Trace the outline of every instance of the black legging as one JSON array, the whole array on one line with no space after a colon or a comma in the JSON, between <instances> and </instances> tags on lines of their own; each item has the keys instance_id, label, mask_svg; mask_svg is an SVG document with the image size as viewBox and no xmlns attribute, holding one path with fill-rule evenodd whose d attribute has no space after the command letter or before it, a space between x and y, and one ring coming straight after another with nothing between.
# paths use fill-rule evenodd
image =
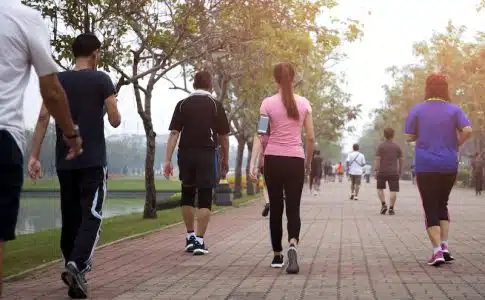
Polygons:
<instances>
[{"instance_id":1,"label":"black legging","mask_svg":"<svg viewBox=\"0 0 485 300\"><path fill-rule=\"evenodd\" d=\"M449 195L455 182L457 173L442 173L418 172L416 175L416 179L419 191L421 195L423 207L425 214L427 228L434 226L440 226L440 220L449 221L449 215L447 206L448 204Z\"/></svg>"},{"instance_id":2,"label":"black legging","mask_svg":"<svg viewBox=\"0 0 485 300\"><path fill-rule=\"evenodd\" d=\"M477 173L478 174L474 174L475 188L476 192L481 192L483 189L483 174Z\"/></svg>"},{"instance_id":3,"label":"black legging","mask_svg":"<svg viewBox=\"0 0 485 300\"><path fill-rule=\"evenodd\" d=\"M270 228L273 251L278 252L282 252L282 237L283 233L282 224L282 217L285 203L286 205L288 240L295 239L298 241L301 227L300 212L300 206L302 191L304 183L305 171L303 158L265 155L264 171L265 181L268 192L270 204ZM283 190L285 196L283 199Z\"/></svg>"}]
</instances>

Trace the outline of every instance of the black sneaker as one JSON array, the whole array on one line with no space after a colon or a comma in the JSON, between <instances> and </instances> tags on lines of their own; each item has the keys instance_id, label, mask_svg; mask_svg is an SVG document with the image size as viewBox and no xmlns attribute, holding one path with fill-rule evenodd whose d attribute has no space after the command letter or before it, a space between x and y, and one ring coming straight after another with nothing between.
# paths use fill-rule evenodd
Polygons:
<instances>
[{"instance_id":1,"label":"black sneaker","mask_svg":"<svg viewBox=\"0 0 485 300\"><path fill-rule=\"evenodd\" d=\"M441 246L443 253L443 258L444 258L446 263L450 263L454 261L455 260L453 256L451 254L448 248L449 247L445 245L441 245Z\"/></svg>"},{"instance_id":2,"label":"black sneaker","mask_svg":"<svg viewBox=\"0 0 485 300\"><path fill-rule=\"evenodd\" d=\"M387 209L387 205L383 204L381 207L380 213L383 215L386 213L388 208Z\"/></svg>"},{"instance_id":3,"label":"black sneaker","mask_svg":"<svg viewBox=\"0 0 485 300\"><path fill-rule=\"evenodd\" d=\"M186 241L185 252L192 253L194 249L194 244L196 241L196 240L195 236L191 236L190 238L186 239Z\"/></svg>"},{"instance_id":4,"label":"black sneaker","mask_svg":"<svg viewBox=\"0 0 485 300\"><path fill-rule=\"evenodd\" d=\"M279 255L275 255L272 261L271 266L271 267L276 268L282 268L284 264L284 256L280 254Z\"/></svg>"},{"instance_id":5,"label":"black sneaker","mask_svg":"<svg viewBox=\"0 0 485 300\"><path fill-rule=\"evenodd\" d=\"M262 212L262 216L265 217L267 217L269 213L270 208L270 204L268 203L266 203L264 208Z\"/></svg>"},{"instance_id":6,"label":"black sneaker","mask_svg":"<svg viewBox=\"0 0 485 300\"><path fill-rule=\"evenodd\" d=\"M297 274L299 271L299 267L297 259L297 252L295 247L290 247L290 248L288 251L288 265L286 271L289 274Z\"/></svg>"},{"instance_id":7,"label":"black sneaker","mask_svg":"<svg viewBox=\"0 0 485 300\"><path fill-rule=\"evenodd\" d=\"M69 287L69 297L76 299L86 299L88 295L88 291L87 282L83 274L79 270L75 262L70 261L66 267L67 274L66 278L69 282L69 277L71 280Z\"/></svg>"},{"instance_id":8,"label":"black sneaker","mask_svg":"<svg viewBox=\"0 0 485 300\"><path fill-rule=\"evenodd\" d=\"M203 244L200 243L196 240L195 239L193 251L193 255L197 256L202 255L204 255L209 253L208 249L205 247L205 243Z\"/></svg>"},{"instance_id":9,"label":"black sneaker","mask_svg":"<svg viewBox=\"0 0 485 300\"><path fill-rule=\"evenodd\" d=\"M389 215L395 215L394 208L391 207L389 210Z\"/></svg>"},{"instance_id":10,"label":"black sneaker","mask_svg":"<svg viewBox=\"0 0 485 300\"><path fill-rule=\"evenodd\" d=\"M350 200L353 200L354 199L354 195L352 194L351 193Z\"/></svg>"}]
</instances>

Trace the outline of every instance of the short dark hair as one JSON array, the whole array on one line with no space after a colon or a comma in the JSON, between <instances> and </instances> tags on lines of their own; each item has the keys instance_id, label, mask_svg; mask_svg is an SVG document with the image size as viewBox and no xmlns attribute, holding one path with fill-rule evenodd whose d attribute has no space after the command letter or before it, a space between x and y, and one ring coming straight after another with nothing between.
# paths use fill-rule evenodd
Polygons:
<instances>
[{"instance_id":1,"label":"short dark hair","mask_svg":"<svg viewBox=\"0 0 485 300\"><path fill-rule=\"evenodd\" d=\"M359 151L359 143L358 145L357 143L353 145L353 150L355 151Z\"/></svg>"},{"instance_id":2,"label":"short dark hair","mask_svg":"<svg viewBox=\"0 0 485 300\"><path fill-rule=\"evenodd\" d=\"M89 57L95 51L101 48L101 43L99 39L93 34L89 33L85 33L78 35L75 39L72 44L72 50L75 58L82 57Z\"/></svg>"},{"instance_id":3,"label":"short dark hair","mask_svg":"<svg viewBox=\"0 0 485 300\"><path fill-rule=\"evenodd\" d=\"M211 90L212 88L212 75L207 71L200 71L195 74L194 79L193 87L196 89Z\"/></svg>"},{"instance_id":4,"label":"short dark hair","mask_svg":"<svg viewBox=\"0 0 485 300\"><path fill-rule=\"evenodd\" d=\"M438 98L442 100L449 101L451 100L449 94L447 78L445 76L438 74L432 74L427 77L425 84L425 100L433 98Z\"/></svg>"},{"instance_id":5,"label":"short dark hair","mask_svg":"<svg viewBox=\"0 0 485 300\"><path fill-rule=\"evenodd\" d=\"M393 128L388 127L384 129L384 137L388 140L390 140L394 138L395 133Z\"/></svg>"}]
</instances>

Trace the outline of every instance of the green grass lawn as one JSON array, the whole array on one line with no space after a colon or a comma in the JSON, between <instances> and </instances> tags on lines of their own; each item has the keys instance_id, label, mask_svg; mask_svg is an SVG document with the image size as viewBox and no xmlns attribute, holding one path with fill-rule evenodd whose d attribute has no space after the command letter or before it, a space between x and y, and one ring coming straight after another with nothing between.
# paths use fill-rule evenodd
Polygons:
<instances>
[{"instance_id":1,"label":"green grass lawn","mask_svg":"<svg viewBox=\"0 0 485 300\"><path fill-rule=\"evenodd\" d=\"M14 275L26 270L61 258L59 246L60 236L60 229L57 228L34 233L18 236L17 239L6 244L5 276ZM110 218L103 220L103 226L99 246L126 237L158 229L164 226L176 223L182 220L180 212L180 208L158 211L158 218L154 220L143 220L139 213L129 215ZM232 202L235 208L236 207L259 196L260 195L245 196ZM218 211L223 207L214 206L213 211Z\"/></svg>"},{"instance_id":2,"label":"green grass lawn","mask_svg":"<svg viewBox=\"0 0 485 300\"><path fill-rule=\"evenodd\" d=\"M115 191L145 191L145 186L144 177L121 177L117 178L110 178L108 181L108 190ZM28 178L25 179L23 189L36 190L59 190L59 185L57 177L46 177L36 181L34 181ZM167 180L163 178L155 178L155 183L157 190L181 190L180 182L175 180Z\"/></svg>"}]
</instances>

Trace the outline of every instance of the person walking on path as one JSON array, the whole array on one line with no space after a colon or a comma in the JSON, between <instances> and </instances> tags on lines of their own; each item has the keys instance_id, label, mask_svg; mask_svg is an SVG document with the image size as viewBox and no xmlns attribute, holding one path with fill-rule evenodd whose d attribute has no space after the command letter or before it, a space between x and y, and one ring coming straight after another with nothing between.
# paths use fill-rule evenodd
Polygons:
<instances>
[{"instance_id":1,"label":"person walking on path","mask_svg":"<svg viewBox=\"0 0 485 300\"><path fill-rule=\"evenodd\" d=\"M433 254L428 261L429 265L437 266L445 262L450 262L454 260L449 250L448 240L449 228L449 220L448 204L449 196L456 179L458 167L458 149L471 136L472 130L471 123L461 108L450 102L447 79L443 76L438 74L433 74L427 77L425 84L425 101L412 107L406 119L405 130L409 142L416 142L415 152L416 174L417 185L421 196L425 215L426 228L433 248Z\"/></svg>"},{"instance_id":2,"label":"person walking on path","mask_svg":"<svg viewBox=\"0 0 485 300\"><path fill-rule=\"evenodd\" d=\"M58 68L51 56L49 31L40 13L22 4L20 0L2 0L0 4L0 39L1 43L0 60L0 299L2 295L3 283L3 267L5 243L16 238L15 233L20 203L20 195L23 183L23 154L25 150L25 129L23 113L24 99L24 93L28 85L33 66L39 79L40 92L43 99L43 103L56 120L66 140L67 147L66 159L73 159L82 153L82 142L71 116L65 93L57 78Z\"/></svg>"},{"instance_id":3,"label":"person walking on path","mask_svg":"<svg viewBox=\"0 0 485 300\"><path fill-rule=\"evenodd\" d=\"M89 293L85 276L91 269L94 250L99 239L103 214L102 210L106 194L107 167L106 146L104 131L104 116L106 111L111 125L116 128L121 124L121 118L117 107L116 90L108 74L95 70L100 60L101 43L95 35L89 34L80 34L72 44L72 49L75 60L75 69L59 73L58 77L67 95L73 117L79 125L80 133L84 141L84 153L72 161L65 158L69 150L58 124L56 122L56 165L60 188L62 222L61 237L61 248L65 263L66 271L62 273L62 279L69 287L69 295L74 298L86 298ZM35 180L41 176L41 167L39 159L41 146L49 124L50 115L46 109L42 107L39 115L32 142L32 151L28 168L30 176Z\"/></svg>"},{"instance_id":4,"label":"person walking on path","mask_svg":"<svg viewBox=\"0 0 485 300\"><path fill-rule=\"evenodd\" d=\"M366 164L363 168L363 172L366 183L370 183L370 179L372 171L372 166L368 164Z\"/></svg>"},{"instance_id":5,"label":"person walking on path","mask_svg":"<svg viewBox=\"0 0 485 300\"><path fill-rule=\"evenodd\" d=\"M314 195L316 196L320 190L320 185L323 171L322 170L323 159L320 155L320 151L316 150L312 159L312 164L310 178L310 192L312 192L312 187L314 191Z\"/></svg>"},{"instance_id":6,"label":"person walking on path","mask_svg":"<svg viewBox=\"0 0 485 300\"><path fill-rule=\"evenodd\" d=\"M473 179L475 186L476 196L481 195L481 193L483 189L483 178L485 163L482 157L479 153L476 153L473 159L472 164L472 169Z\"/></svg>"},{"instance_id":7,"label":"person walking on path","mask_svg":"<svg viewBox=\"0 0 485 300\"><path fill-rule=\"evenodd\" d=\"M363 172L363 167L366 163L364 154L359 151L359 145L354 143L353 148L353 152L349 153L349 154L346 160L347 165L348 173L350 177L351 185L351 191L350 200L358 201L358 195L361 183L361 180Z\"/></svg>"},{"instance_id":8,"label":"person walking on path","mask_svg":"<svg viewBox=\"0 0 485 300\"><path fill-rule=\"evenodd\" d=\"M211 96L212 84L212 75L206 71L200 71L195 74L193 86L195 91L186 98L178 102L175 108L169 129L170 131L164 165L164 174L167 178L173 174L172 156L180 135L178 155L179 176L182 183L182 197L181 201L182 213L187 232L186 236L185 251L197 255L203 255L209 252L204 239L210 219L211 214L213 190L216 187L219 169L223 179L228 171L228 157L230 128L223 105ZM196 194L197 192L199 213L196 235L194 225L194 211ZM217 151L220 145L221 151L218 155ZM219 154L221 158L221 165L219 165Z\"/></svg>"},{"instance_id":9,"label":"person walking on path","mask_svg":"<svg viewBox=\"0 0 485 300\"><path fill-rule=\"evenodd\" d=\"M403 163L403 156L401 148L393 141L394 135L395 134L393 129L388 127L389 128L384 129L384 135L385 141L378 146L376 153L375 166L378 196L381 203L381 208L380 213L385 214L388 209L385 199L384 189L386 189L386 182L389 184L390 200L389 215L394 215L395 213L394 209L397 197L397 193L399 192L399 178L402 171Z\"/></svg>"},{"instance_id":10,"label":"person walking on path","mask_svg":"<svg viewBox=\"0 0 485 300\"><path fill-rule=\"evenodd\" d=\"M282 241L283 230L282 225L282 217L285 204L286 208L289 247L287 273L294 274L300 272L297 257L297 246L299 241L301 224L300 213L300 205L306 169L308 175L310 170L314 144L314 137L311 105L307 99L293 93L295 71L292 65L287 63L279 63L274 68L274 78L279 87L279 92L263 101L260 110L261 115L269 117L270 137L265 152L264 174L270 201L270 229L274 258L270 266L280 268L284 265ZM250 163L252 180L256 180L258 173L255 163L256 157L262 147L260 136L256 134ZM306 130L306 153L303 148L301 137L302 127ZM305 161L305 152L307 156Z\"/></svg>"},{"instance_id":11,"label":"person walking on path","mask_svg":"<svg viewBox=\"0 0 485 300\"><path fill-rule=\"evenodd\" d=\"M341 183L343 182L344 170L343 164L340 161L336 167L336 172L338 176L338 180L340 184Z\"/></svg>"}]
</instances>

